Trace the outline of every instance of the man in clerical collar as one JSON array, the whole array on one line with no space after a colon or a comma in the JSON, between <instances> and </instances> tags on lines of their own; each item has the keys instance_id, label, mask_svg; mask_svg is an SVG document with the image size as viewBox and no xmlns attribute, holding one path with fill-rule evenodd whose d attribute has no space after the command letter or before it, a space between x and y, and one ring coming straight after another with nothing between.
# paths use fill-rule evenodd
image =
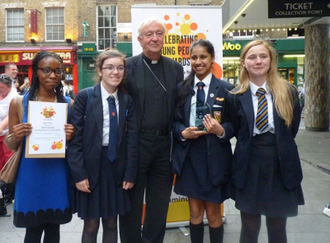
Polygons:
<instances>
[{"instance_id":1,"label":"man in clerical collar","mask_svg":"<svg viewBox=\"0 0 330 243\"><path fill-rule=\"evenodd\" d=\"M133 98L138 121L139 133L139 168L137 180L133 188L128 192L131 200L132 212L128 215L120 216L120 234L122 243L143 242L162 243L164 238L166 225L166 219L172 187L173 178L170 160L171 160L171 149L172 143L171 136L176 94L177 90L177 84L183 80L183 70L182 66L172 59L162 56L162 50L164 42L165 30L165 25L160 19L152 17L141 22L138 31L138 40L142 49L142 53L127 59L126 64L129 73L127 80L126 88L128 92ZM142 233L141 232L141 226L144 192L146 193L145 198L146 202L145 215Z\"/></svg>"}]
</instances>

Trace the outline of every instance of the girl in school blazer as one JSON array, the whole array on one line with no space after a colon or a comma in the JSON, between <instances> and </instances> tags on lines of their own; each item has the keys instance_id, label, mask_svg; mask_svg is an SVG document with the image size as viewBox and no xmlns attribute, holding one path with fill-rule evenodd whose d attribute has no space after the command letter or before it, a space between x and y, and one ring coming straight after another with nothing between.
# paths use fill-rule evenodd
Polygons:
<instances>
[{"instance_id":1,"label":"girl in school blazer","mask_svg":"<svg viewBox=\"0 0 330 243\"><path fill-rule=\"evenodd\" d=\"M137 172L137 140L137 126L132 98L124 92L125 58L119 51L110 49L103 52L97 57L96 64L99 83L92 88L85 89L77 93L72 112L72 123L76 129L76 135L69 145L68 150L68 159L72 177L76 187L73 198L73 212L78 212L78 216L84 220L84 226L82 238L82 242L96 242L99 225L102 217L103 233L103 241L117 243L117 215L127 214L131 208L127 190L133 187Z\"/></svg>"},{"instance_id":2,"label":"girl in school blazer","mask_svg":"<svg viewBox=\"0 0 330 243\"><path fill-rule=\"evenodd\" d=\"M257 243L261 222L261 214L266 216L267 227L269 242L287 242L286 235L286 218L298 214L298 205L304 204L304 200L301 186L302 176L302 171L297 147L294 139L299 129L300 117L300 107L296 88L278 75L277 70L275 49L265 40L254 40L245 46L241 54L241 62L242 66L239 85L231 91L229 96L231 119L237 140L232 164L230 189L228 191L229 196L236 201L235 207L241 211L242 230L241 230L240 243Z\"/></svg>"},{"instance_id":3,"label":"girl in school blazer","mask_svg":"<svg viewBox=\"0 0 330 243\"><path fill-rule=\"evenodd\" d=\"M228 90L234 88L231 84L216 78L211 71L215 56L214 48L211 42L202 39L192 43L191 48L191 62L192 70L190 74L184 82L179 84L178 88L179 92L178 105L175 117L174 130L173 170L177 175L174 191L179 194L187 196L188 198L190 214L190 234L192 243L202 243L204 233L203 216L205 210L208 219L211 243L218 243L223 241L223 229L220 205L226 198L226 189L229 178L229 172L232 155L231 146L229 140L233 135L232 125L228 121L226 102ZM202 114L203 123L198 129L195 117L198 116L196 110L199 109L196 101L210 108L205 116ZM200 92L205 94L200 100ZM202 88L196 87L201 85L206 87Z\"/></svg>"}]
</instances>

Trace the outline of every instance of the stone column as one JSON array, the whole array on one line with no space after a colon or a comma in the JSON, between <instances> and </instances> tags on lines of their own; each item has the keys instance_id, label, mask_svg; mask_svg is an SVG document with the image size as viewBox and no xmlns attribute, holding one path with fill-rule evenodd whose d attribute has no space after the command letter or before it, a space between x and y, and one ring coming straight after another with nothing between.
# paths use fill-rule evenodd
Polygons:
<instances>
[{"instance_id":1,"label":"stone column","mask_svg":"<svg viewBox=\"0 0 330 243\"><path fill-rule=\"evenodd\" d=\"M329 131L329 25L312 25L305 27L305 124L306 130L315 131Z\"/></svg>"}]
</instances>

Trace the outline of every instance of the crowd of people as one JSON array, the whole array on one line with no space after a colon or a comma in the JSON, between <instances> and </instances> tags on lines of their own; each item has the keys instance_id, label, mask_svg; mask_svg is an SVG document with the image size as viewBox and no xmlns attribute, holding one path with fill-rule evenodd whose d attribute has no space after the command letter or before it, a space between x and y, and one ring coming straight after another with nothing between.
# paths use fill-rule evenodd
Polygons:
<instances>
[{"instance_id":1,"label":"crowd of people","mask_svg":"<svg viewBox=\"0 0 330 243\"><path fill-rule=\"evenodd\" d=\"M102 221L104 243L114 243L118 242L117 219L119 215L119 236L122 243L162 243L165 235L166 221L174 174L176 175L174 191L188 198L190 218L189 224L191 243L202 243L204 235L204 212L208 220L210 243L223 243L224 231L221 213L221 204L228 198L235 200L235 206L240 212L242 225L240 243L257 243L261 224L261 215L265 216L269 243L286 243L286 218L298 215L298 206L305 204L301 186L302 171L295 139L299 127L301 110L296 88L277 74L276 51L271 44L264 40L253 40L242 49L240 82L236 87L212 75L212 65L215 60L215 52L212 42L202 39L195 40L190 46L191 73L184 79L182 66L161 54L164 42L165 26L161 20L151 17L141 22L138 31L138 40L143 53L126 59L120 51L110 48L100 53L96 60L96 86L80 90L75 97L69 83L63 81L63 61L57 54L43 50L33 58L31 83L28 79L22 86L14 85L15 69L10 65L12 76L5 74L0 75L0 139L1 167L12 153L7 146L13 150L25 142L34 129L27 119L29 101L68 103L67 122L63 127L67 143L67 158L31 158L25 156L24 147L16 180L14 207L14 226L26 228L24 243L39 243L43 234L45 243L58 243L60 239L60 225L70 222L74 212L83 220L82 243L96 243L99 227ZM20 123L15 96L16 90L23 95L23 121ZM235 150L232 151L230 140L233 136L237 139ZM7 134L12 134L6 145L2 142Z\"/></svg>"}]
</instances>

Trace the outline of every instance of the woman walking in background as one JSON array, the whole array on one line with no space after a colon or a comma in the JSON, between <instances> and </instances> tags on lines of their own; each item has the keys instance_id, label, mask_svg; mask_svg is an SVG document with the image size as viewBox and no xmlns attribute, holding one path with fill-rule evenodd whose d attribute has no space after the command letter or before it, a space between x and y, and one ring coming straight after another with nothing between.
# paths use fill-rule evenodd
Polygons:
<instances>
[{"instance_id":1,"label":"woman walking in background","mask_svg":"<svg viewBox=\"0 0 330 243\"><path fill-rule=\"evenodd\" d=\"M16 91L12 88L12 82L11 78L7 75L5 74L1 74L0 77L0 171L12 154L12 151L8 149L4 142L4 138L8 133L8 119L9 105L12 99L16 97L18 95Z\"/></svg>"},{"instance_id":2,"label":"woman walking in background","mask_svg":"<svg viewBox=\"0 0 330 243\"><path fill-rule=\"evenodd\" d=\"M295 140L299 127L301 111L296 88L278 75L276 63L277 59L275 49L266 40L254 40L244 47L241 54L241 64L240 83L235 89L231 91L230 100L231 121L234 127L237 140L233 159L231 175L231 186L228 193L236 202L235 207L241 211L241 219L242 225L240 243L257 243L261 224L261 215L265 215L269 243L287 243L286 224L287 218L298 215L298 205L304 205L304 199L301 186L302 176L302 171L298 152Z\"/></svg>"}]
</instances>

